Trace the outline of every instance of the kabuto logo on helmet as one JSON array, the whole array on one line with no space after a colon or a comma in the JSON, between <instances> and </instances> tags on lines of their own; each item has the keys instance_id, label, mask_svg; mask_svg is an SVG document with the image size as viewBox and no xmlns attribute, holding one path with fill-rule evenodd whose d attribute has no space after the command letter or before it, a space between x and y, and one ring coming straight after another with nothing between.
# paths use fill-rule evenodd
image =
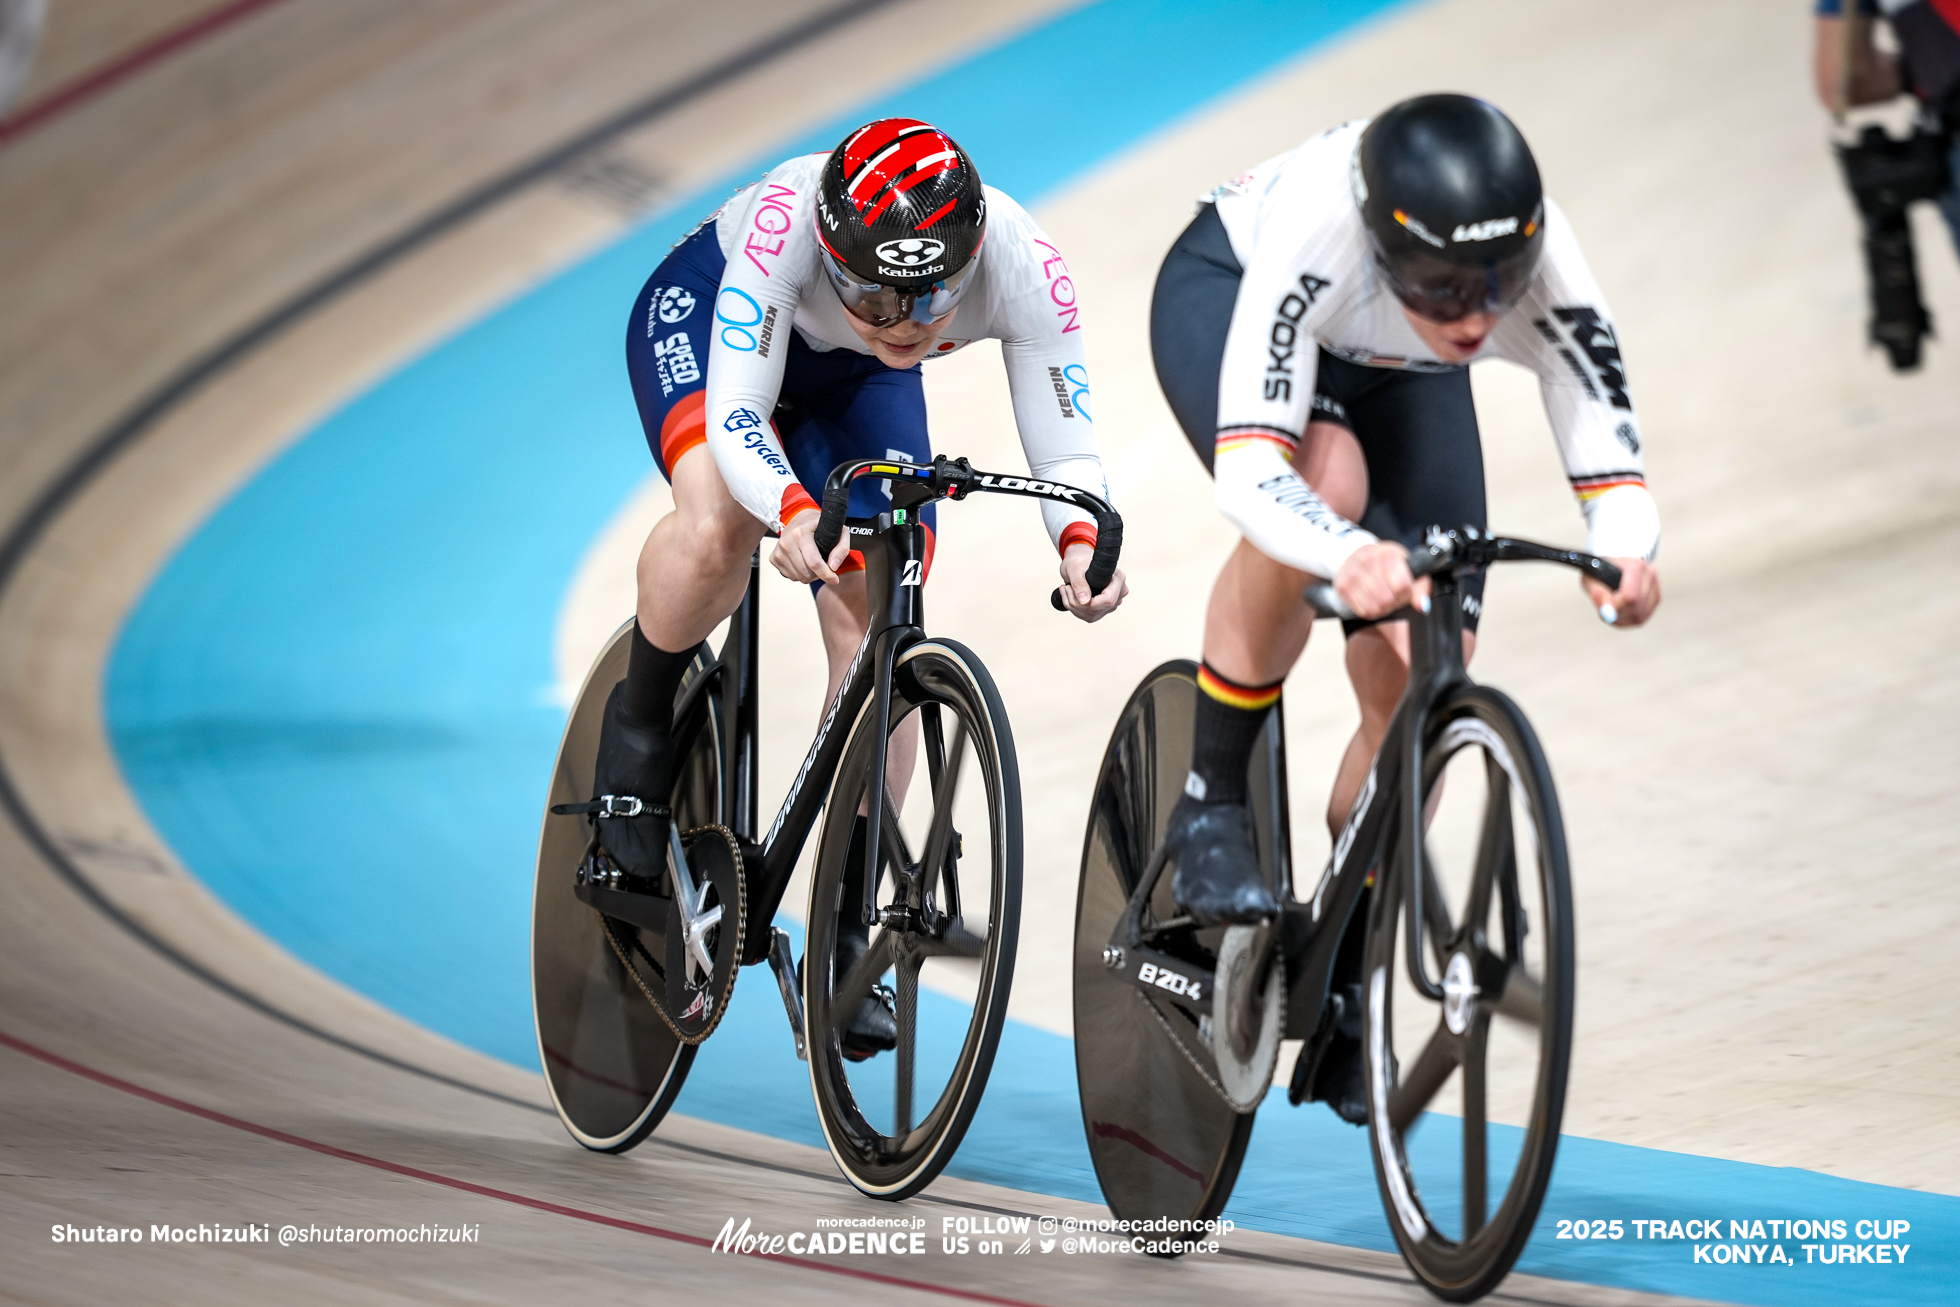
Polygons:
<instances>
[{"instance_id":1,"label":"kabuto logo on helmet","mask_svg":"<svg viewBox=\"0 0 1960 1307\"><path fill-rule=\"evenodd\" d=\"M850 280L916 295L942 283L935 297L950 291L950 280L971 264L984 239L985 205L982 183L971 159L949 137L928 123L908 118L888 118L868 123L849 134L830 156L820 177L817 232L825 249ZM936 302L919 310L941 315L951 306ZM894 303L877 312L878 317L905 307Z\"/></svg>"},{"instance_id":2,"label":"kabuto logo on helmet","mask_svg":"<svg viewBox=\"0 0 1960 1307\"><path fill-rule=\"evenodd\" d=\"M875 254L880 261L904 268L919 267L939 258L946 248L943 242L928 238L907 238L885 242L876 247Z\"/></svg>"}]
</instances>

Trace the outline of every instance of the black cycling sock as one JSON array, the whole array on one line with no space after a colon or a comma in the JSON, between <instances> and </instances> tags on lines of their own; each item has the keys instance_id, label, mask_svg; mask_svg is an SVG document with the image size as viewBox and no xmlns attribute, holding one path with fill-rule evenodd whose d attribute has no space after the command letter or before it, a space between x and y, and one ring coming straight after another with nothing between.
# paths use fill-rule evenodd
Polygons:
<instances>
[{"instance_id":1,"label":"black cycling sock","mask_svg":"<svg viewBox=\"0 0 1960 1307\"><path fill-rule=\"evenodd\" d=\"M636 621L633 629L623 706L627 720L665 736L671 733L674 700L682 679L693 658L694 650L674 654L660 649L647 640Z\"/></svg>"},{"instance_id":2,"label":"black cycling sock","mask_svg":"<svg viewBox=\"0 0 1960 1307\"><path fill-rule=\"evenodd\" d=\"M1221 676L1209 663L1203 663L1198 674L1199 695L1194 725L1194 751L1191 771L1184 792L1200 802L1245 804L1247 797L1246 781L1250 755L1273 703L1279 698L1282 682L1261 686L1245 686Z\"/></svg>"}]
</instances>

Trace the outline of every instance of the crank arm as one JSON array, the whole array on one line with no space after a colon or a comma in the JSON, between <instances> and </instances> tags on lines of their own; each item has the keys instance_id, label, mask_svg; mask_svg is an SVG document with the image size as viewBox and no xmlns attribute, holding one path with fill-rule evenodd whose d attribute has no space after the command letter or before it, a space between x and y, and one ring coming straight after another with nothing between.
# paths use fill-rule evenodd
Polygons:
<instances>
[{"instance_id":1,"label":"crank arm","mask_svg":"<svg viewBox=\"0 0 1960 1307\"><path fill-rule=\"evenodd\" d=\"M779 928L772 928L771 941L767 957L778 984L794 1039L798 1060L808 1061L808 1054L804 1018L800 997L797 990L789 936Z\"/></svg>"},{"instance_id":2,"label":"crank arm","mask_svg":"<svg viewBox=\"0 0 1960 1307\"><path fill-rule=\"evenodd\" d=\"M1214 976L1212 971L1172 957L1143 945L1126 949L1112 945L1104 951L1104 964L1121 979L1144 993L1171 1000L1198 1016L1209 1017Z\"/></svg>"},{"instance_id":3,"label":"crank arm","mask_svg":"<svg viewBox=\"0 0 1960 1307\"><path fill-rule=\"evenodd\" d=\"M670 850L676 891L675 908L679 912L685 951L702 975L712 974L714 962L705 945L705 932L720 920L721 908L713 910L712 920L704 920L699 911L702 893L695 883L677 827L669 825Z\"/></svg>"},{"instance_id":4,"label":"crank arm","mask_svg":"<svg viewBox=\"0 0 1960 1307\"><path fill-rule=\"evenodd\" d=\"M593 882L574 884L574 895L582 902L606 915L659 937L664 936L672 900L662 897L615 889Z\"/></svg>"}]
</instances>

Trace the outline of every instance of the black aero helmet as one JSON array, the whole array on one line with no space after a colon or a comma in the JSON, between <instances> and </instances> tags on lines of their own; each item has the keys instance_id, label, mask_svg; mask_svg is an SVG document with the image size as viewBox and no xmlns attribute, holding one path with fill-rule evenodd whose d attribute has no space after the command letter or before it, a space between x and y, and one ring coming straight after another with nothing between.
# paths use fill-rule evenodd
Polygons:
<instances>
[{"instance_id":1,"label":"black aero helmet","mask_svg":"<svg viewBox=\"0 0 1960 1307\"><path fill-rule=\"evenodd\" d=\"M1353 171L1356 197L1379 264L1399 299L1413 311L1434 321L1452 321L1474 312L1502 313L1524 296L1544 245L1544 201L1540 176L1529 147L1513 123L1497 108L1475 97L1433 93L1399 102L1374 119L1362 134Z\"/></svg>"},{"instance_id":2,"label":"black aero helmet","mask_svg":"<svg viewBox=\"0 0 1960 1307\"><path fill-rule=\"evenodd\" d=\"M859 318L884 327L908 318L929 322L953 310L971 277L985 233L985 201L980 177L970 158L947 135L916 119L892 118L872 122L850 133L832 153L821 175L816 212L817 234L826 253L824 263L846 307Z\"/></svg>"}]
</instances>

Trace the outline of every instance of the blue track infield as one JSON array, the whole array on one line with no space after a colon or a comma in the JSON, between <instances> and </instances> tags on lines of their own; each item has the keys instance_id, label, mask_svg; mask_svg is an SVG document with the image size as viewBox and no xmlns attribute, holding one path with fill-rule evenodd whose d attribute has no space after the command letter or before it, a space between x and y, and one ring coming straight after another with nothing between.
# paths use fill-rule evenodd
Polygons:
<instances>
[{"instance_id":1,"label":"blue track infield","mask_svg":"<svg viewBox=\"0 0 1960 1307\"><path fill-rule=\"evenodd\" d=\"M301 959L428 1028L516 1064L534 1066L526 942L538 809L563 720L552 700L551 640L561 597L586 546L649 471L618 345L622 318L647 271L719 198L782 157L828 146L857 121L900 111L940 123L985 163L987 178L1027 203L1203 104L1390 7L1388 0L1261 0L1222 6L1189 0L1105 0L1028 31L835 122L820 124L420 357L326 420L245 486L171 560L131 615L106 672L107 727L134 793L180 858L235 910ZM1547 1275L1745 1303L1944 1302L1960 1274L1960 1201L1796 1172L1567 1138L1541 1227L1520 1267ZM1248 1226L1365 1247L1391 1248L1361 1131L1279 1102L1264 1111L1228 1216ZM1068 1040L1011 1023L985 1103L952 1173L1098 1202L1083 1140ZM792 1055L772 987L748 975L723 1027L700 1054L678 1110L821 1146L805 1071ZM1807 1241L1877 1246L1848 1231L1859 1219L1910 1220L1905 1265L1809 1265L1797 1238L1728 1238L1728 1220L1843 1219L1844 1238ZM1576 1218L1722 1220L1721 1239L1558 1241L1554 1222ZM1796 1265L1700 1264L1694 1256L1715 1246L1777 1245ZM1453 1123L1438 1117L1424 1132L1444 1148ZM1252 160L1220 157L1221 178Z\"/></svg>"}]
</instances>

